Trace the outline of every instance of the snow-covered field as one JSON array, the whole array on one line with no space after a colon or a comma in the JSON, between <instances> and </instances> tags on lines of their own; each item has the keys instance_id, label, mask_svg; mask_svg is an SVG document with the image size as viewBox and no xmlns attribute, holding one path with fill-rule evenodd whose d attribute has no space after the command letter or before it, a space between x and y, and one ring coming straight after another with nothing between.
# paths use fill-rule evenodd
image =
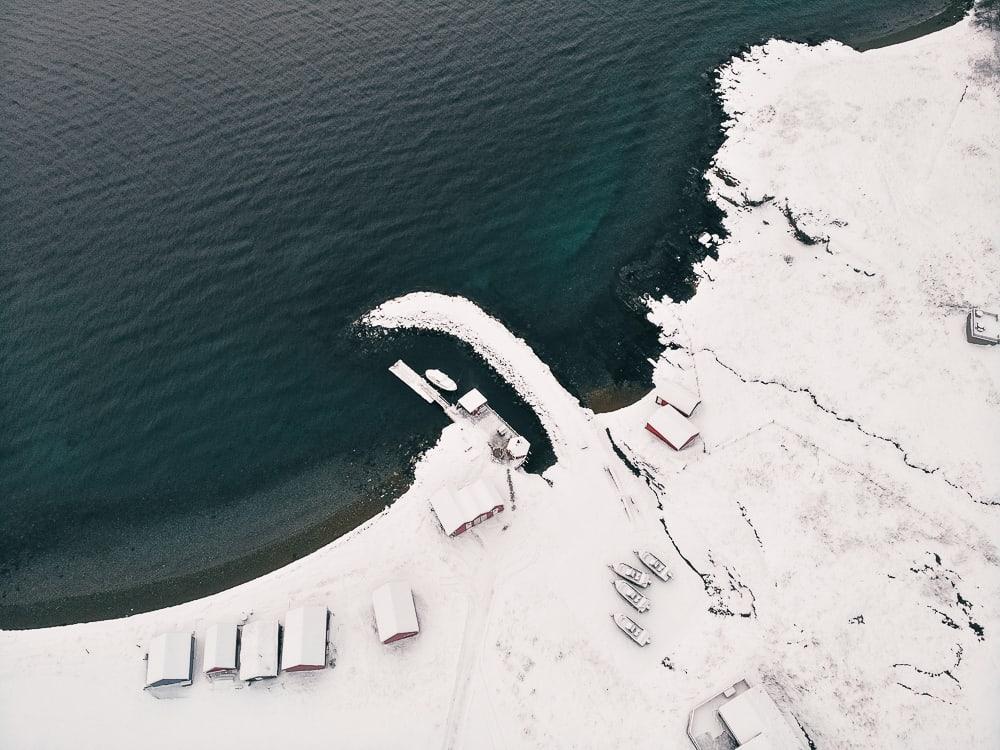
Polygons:
<instances>
[{"instance_id":1,"label":"snow-covered field","mask_svg":"<svg viewBox=\"0 0 1000 750\"><path fill-rule=\"evenodd\" d=\"M699 292L688 304L651 303L651 315L670 344L655 373L698 389L704 402L693 417L704 439L677 455L642 429L653 398L600 417L580 407L526 343L466 299L418 293L385 303L365 319L373 328L434 328L468 341L538 411L559 461L544 477L513 473L514 507L456 540L443 536L427 504L434 489L490 474L502 486L508 482L475 430L452 425L418 466L415 485L385 513L309 557L235 589L176 607L120 620L0 635L0 748L264 747L281 742L304 748L690 747L685 731L689 709L743 675L762 685L819 748L1000 747L1000 555L1000 348L970 346L963 337L963 314L971 303L1000 308L1000 91L994 38L968 20L929 37L862 54L833 43L814 48L774 41L733 62L719 76L729 135L709 175L713 197L727 213L728 238L702 267ZM174 700L156 700L142 691L144 643L163 630L203 631L212 621L282 615L291 605L329 605L336 667L236 689L198 679ZM652 611L635 617L654 638L641 650L616 630L607 614L627 609L612 589L606 563L630 559L636 546L656 550L675 570L673 581L651 585ZM412 582L421 624L420 636L386 648L377 641L369 594L382 582L401 577Z\"/></svg>"}]
</instances>

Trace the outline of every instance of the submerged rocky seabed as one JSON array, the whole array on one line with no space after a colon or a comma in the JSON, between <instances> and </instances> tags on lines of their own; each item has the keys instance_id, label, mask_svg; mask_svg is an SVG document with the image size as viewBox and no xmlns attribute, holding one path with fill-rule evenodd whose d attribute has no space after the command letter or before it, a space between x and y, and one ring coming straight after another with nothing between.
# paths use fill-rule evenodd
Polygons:
<instances>
[{"instance_id":1,"label":"submerged rocky seabed","mask_svg":"<svg viewBox=\"0 0 1000 750\"><path fill-rule=\"evenodd\" d=\"M642 428L655 407L652 395L622 410L598 416L581 407L528 345L467 299L418 293L391 300L366 316L371 327L432 329L466 340L536 410L558 458L543 477L516 471L509 479L513 506L458 540L443 537L427 505L433 490L483 477L508 486L476 433L451 425L417 467L415 484L388 511L302 561L210 598L131 618L45 630L0 633L0 737L10 747L116 747L189 743L239 748L293 739L301 747L686 747L686 716L695 705L742 675L766 687L788 718L774 733L784 747L987 747L1000 742L996 713L1000 571L995 539L1000 538L1000 350L968 346L961 330L967 306L1000 306L1000 147L996 36L970 18L952 28L905 44L861 54L833 42L815 48L773 41L734 60L718 74L728 136L708 176L729 235L703 265L698 293L686 304L650 303L667 347L653 374L697 389L703 402L693 417L703 439L675 454ZM211 621L273 616L304 602L330 606L337 667L235 690L198 680L176 701L155 701L142 692L144 643L171 628L201 635ZM674 567L674 579L649 588L652 610L638 618L654 640L641 650L616 631L607 614L622 608L604 566L642 547L654 549ZM417 638L388 649L375 638L369 594L378 584L401 576L413 584L422 630Z\"/></svg>"}]
</instances>

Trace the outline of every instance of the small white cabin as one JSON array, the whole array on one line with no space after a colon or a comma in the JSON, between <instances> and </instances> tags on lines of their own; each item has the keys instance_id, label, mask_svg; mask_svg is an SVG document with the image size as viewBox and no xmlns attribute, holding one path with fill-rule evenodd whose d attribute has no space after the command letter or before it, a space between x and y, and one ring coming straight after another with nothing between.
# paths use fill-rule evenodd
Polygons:
<instances>
[{"instance_id":1,"label":"small white cabin","mask_svg":"<svg viewBox=\"0 0 1000 750\"><path fill-rule=\"evenodd\" d=\"M277 621L272 619L251 621L243 626L239 657L239 678L247 682L276 677L278 673L280 627Z\"/></svg>"},{"instance_id":2,"label":"small white cabin","mask_svg":"<svg viewBox=\"0 0 1000 750\"><path fill-rule=\"evenodd\" d=\"M208 627L205 636L205 642L203 660L203 671L209 679L232 678L236 676L238 664L237 655L239 630L235 623L216 623Z\"/></svg>"},{"instance_id":3,"label":"small white cabin","mask_svg":"<svg viewBox=\"0 0 1000 750\"><path fill-rule=\"evenodd\" d=\"M672 407L662 407L656 409L647 421L646 430L668 444L675 450L681 450L686 447L698 437L699 433L694 424Z\"/></svg>"},{"instance_id":4,"label":"small white cabin","mask_svg":"<svg viewBox=\"0 0 1000 750\"><path fill-rule=\"evenodd\" d=\"M290 610L285 617L282 657L282 670L286 672L302 671L323 669L326 665L329 613L327 607L315 606L306 606Z\"/></svg>"},{"instance_id":5,"label":"small white cabin","mask_svg":"<svg viewBox=\"0 0 1000 750\"><path fill-rule=\"evenodd\" d=\"M480 409L486 405L487 401L486 397L477 389L473 388L458 400L458 405L466 412L471 415L476 414Z\"/></svg>"},{"instance_id":6,"label":"small white cabin","mask_svg":"<svg viewBox=\"0 0 1000 750\"><path fill-rule=\"evenodd\" d=\"M159 634L150 641L147 652L147 668L145 688L152 689L170 686L186 686L191 684L193 668L193 651L194 639L192 633L174 633Z\"/></svg>"},{"instance_id":7,"label":"small white cabin","mask_svg":"<svg viewBox=\"0 0 1000 750\"><path fill-rule=\"evenodd\" d=\"M372 598L378 636L382 643L386 644L417 635L420 631L410 586L405 581L393 581L383 585L373 592Z\"/></svg>"},{"instance_id":8,"label":"small white cabin","mask_svg":"<svg viewBox=\"0 0 1000 750\"><path fill-rule=\"evenodd\" d=\"M670 405L686 417L690 417L700 403L699 396L678 383L670 381L662 381L657 384L655 392L655 401L659 406Z\"/></svg>"},{"instance_id":9,"label":"small white cabin","mask_svg":"<svg viewBox=\"0 0 1000 750\"><path fill-rule=\"evenodd\" d=\"M522 461L527 458L530 448L530 444L528 440L521 436L516 436L509 439L506 447L507 452L514 461Z\"/></svg>"}]
</instances>

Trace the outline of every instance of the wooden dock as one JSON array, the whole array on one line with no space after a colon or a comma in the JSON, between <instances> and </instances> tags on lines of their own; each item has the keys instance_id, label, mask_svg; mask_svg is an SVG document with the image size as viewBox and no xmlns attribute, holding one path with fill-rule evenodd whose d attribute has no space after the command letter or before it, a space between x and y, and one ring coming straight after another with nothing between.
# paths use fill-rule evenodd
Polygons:
<instances>
[{"instance_id":1,"label":"wooden dock","mask_svg":"<svg viewBox=\"0 0 1000 750\"><path fill-rule=\"evenodd\" d=\"M457 409L446 401L437 390L426 379L411 368L401 359L388 368L392 373L409 387L428 403L437 403L453 421L459 421Z\"/></svg>"},{"instance_id":2,"label":"wooden dock","mask_svg":"<svg viewBox=\"0 0 1000 750\"><path fill-rule=\"evenodd\" d=\"M526 456L512 456L509 450L510 441L516 438L523 439L490 405L485 403L473 412L469 412L448 402L435 387L402 360L398 360L388 369L398 378L428 403L437 403L453 422L471 424L475 426L486 435L491 454L495 460L516 469L525 462Z\"/></svg>"}]
</instances>

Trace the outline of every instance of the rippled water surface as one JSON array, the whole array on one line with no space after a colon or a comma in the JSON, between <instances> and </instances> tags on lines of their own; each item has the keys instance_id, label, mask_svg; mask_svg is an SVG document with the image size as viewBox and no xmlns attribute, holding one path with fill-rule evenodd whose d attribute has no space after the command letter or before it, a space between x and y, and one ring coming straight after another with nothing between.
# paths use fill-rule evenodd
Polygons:
<instances>
[{"instance_id":1,"label":"rippled water surface","mask_svg":"<svg viewBox=\"0 0 1000 750\"><path fill-rule=\"evenodd\" d=\"M575 394L598 406L641 384L657 342L637 310L641 294L690 294L691 232L712 221L697 175L718 143L718 114L711 98L711 70L744 45L775 35L799 39L839 38L860 44L925 20L943 8L943 0L728 2L541 0L537 2L271 2L12 0L0 11L0 626L28 626L115 615L217 590L303 555L374 512L407 485L413 457L432 443L446 419L395 382L385 368L400 355L419 368L440 366L467 386L479 386L536 445L535 469L551 460L536 419L468 350L444 337L411 334L373 339L353 325L367 309L399 293L421 289L466 294L527 338Z\"/></svg>"}]
</instances>

